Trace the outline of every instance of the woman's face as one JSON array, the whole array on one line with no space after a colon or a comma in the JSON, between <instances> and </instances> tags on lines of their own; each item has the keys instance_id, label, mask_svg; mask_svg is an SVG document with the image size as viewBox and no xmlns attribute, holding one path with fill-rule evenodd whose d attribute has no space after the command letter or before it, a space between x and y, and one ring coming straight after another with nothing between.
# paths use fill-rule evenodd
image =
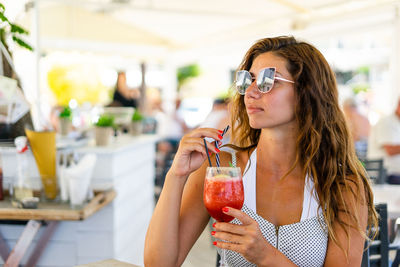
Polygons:
<instances>
[{"instance_id":1,"label":"woman's face","mask_svg":"<svg viewBox=\"0 0 400 267\"><path fill-rule=\"evenodd\" d=\"M246 109L249 119L250 126L255 129L270 128L278 128L284 126L291 126L295 125L294 109L295 101L294 87L293 83L276 80L274 82L273 88L267 93L262 93L258 90L256 82L260 70L269 67L276 67L276 72L275 76L278 77L293 81L293 78L288 71L286 67L287 62L284 58L276 56L271 52L267 52L256 56L249 71L254 79L252 84L246 91L244 99Z\"/></svg>"}]
</instances>

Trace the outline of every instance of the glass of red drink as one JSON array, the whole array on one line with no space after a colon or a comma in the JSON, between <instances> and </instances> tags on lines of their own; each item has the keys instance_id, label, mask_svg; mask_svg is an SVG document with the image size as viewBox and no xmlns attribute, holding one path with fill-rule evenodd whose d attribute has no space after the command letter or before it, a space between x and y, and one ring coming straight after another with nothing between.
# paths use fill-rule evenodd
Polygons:
<instances>
[{"instance_id":1,"label":"glass of red drink","mask_svg":"<svg viewBox=\"0 0 400 267\"><path fill-rule=\"evenodd\" d=\"M239 167L207 167L203 197L204 204L211 217L212 217L219 222L231 222L234 218L223 213L221 208L230 207L241 210L244 200L244 191L241 171ZM221 266L225 266L225 251L222 249L221 262Z\"/></svg>"}]
</instances>

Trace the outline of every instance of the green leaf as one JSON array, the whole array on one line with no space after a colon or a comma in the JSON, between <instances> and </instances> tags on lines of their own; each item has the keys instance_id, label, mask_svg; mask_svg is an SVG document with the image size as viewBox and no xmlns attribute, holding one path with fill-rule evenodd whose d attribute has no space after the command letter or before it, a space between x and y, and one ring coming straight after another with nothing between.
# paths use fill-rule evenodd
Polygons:
<instances>
[{"instance_id":1,"label":"green leaf","mask_svg":"<svg viewBox=\"0 0 400 267\"><path fill-rule=\"evenodd\" d=\"M66 118L70 119L72 115L72 111L71 110L67 105L59 115L60 118Z\"/></svg>"},{"instance_id":2,"label":"green leaf","mask_svg":"<svg viewBox=\"0 0 400 267\"><path fill-rule=\"evenodd\" d=\"M360 84L356 84L352 86L352 90L355 95L356 95L361 92L368 92L370 88L370 85L367 83L358 83Z\"/></svg>"},{"instance_id":3,"label":"green leaf","mask_svg":"<svg viewBox=\"0 0 400 267\"><path fill-rule=\"evenodd\" d=\"M0 4L0 11L2 15L4 15L4 11L6 10L5 6L1 3Z\"/></svg>"},{"instance_id":4,"label":"green leaf","mask_svg":"<svg viewBox=\"0 0 400 267\"><path fill-rule=\"evenodd\" d=\"M366 74L364 75L369 75L370 71L370 67L368 66L362 66L357 69L357 73Z\"/></svg>"},{"instance_id":5,"label":"green leaf","mask_svg":"<svg viewBox=\"0 0 400 267\"><path fill-rule=\"evenodd\" d=\"M229 166L231 167L235 167L231 164L233 163L229 161Z\"/></svg>"},{"instance_id":6,"label":"green leaf","mask_svg":"<svg viewBox=\"0 0 400 267\"><path fill-rule=\"evenodd\" d=\"M14 33L25 34L29 34L29 32L20 26L16 24L10 23L11 28L11 32Z\"/></svg>"},{"instance_id":7,"label":"green leaf","mask_svg":"<svg viewBox=\"0 0 400 267\"><path fill-rule=\"evenodd\" d=\"M95 125L99 127L113 127L114 125L114 117L109 115L103 114L105 115L101 115L99 119Z\"/></svg>"},{"instance_id":8,"label":"green leaf","mask_svg":"<svg viewBox=\"0 0 400 267\"><path fill-rule=\"evenodd\" d=\"M178 68L177 73L178 84L183 84L187 79L193 77L197 77L200 73L200 67L196 64L191 64L193 65L189 65Z\"/></svg>"},{"instance_id":9,"label":"green leaf","mask_svg":"<svg viewBox=\"0 0 400 267\"><path fill-rule=\"evenodd\" d=\"M3 13L0 13L0 19L4 22L8 22L9 23L8 19L5 17Z\"/></svg>"},{"instance_id":10,"label":"green leaf","mask_svg":"<svg viewBox=\"0 0 400 267\"><path fill-rule=\"evenodd\" d=\"M31 51L33 51L33 48L28 44L24 41L18 37L14 35L13 34L12 38L16 43L22 47L27 49Z\"/></svg>"},{"instance_id":11,"label":"green leaf","mask_svg":"<svg viewBox=\"0 0 400 267\"><path fill-rule=\"evenodd\" d=\"M144 117L136 108L135 111L132 117L132 121L141 121L145 118Z\"/></svg>"}]
</instances>

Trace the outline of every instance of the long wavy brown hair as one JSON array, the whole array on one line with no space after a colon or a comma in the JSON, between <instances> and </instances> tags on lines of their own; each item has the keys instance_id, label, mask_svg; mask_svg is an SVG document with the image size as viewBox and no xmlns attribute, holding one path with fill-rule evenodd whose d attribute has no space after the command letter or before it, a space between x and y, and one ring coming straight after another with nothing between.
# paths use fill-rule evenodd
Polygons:
<instances>
[{"instance_id":1,"label":"long wavy brown hair","mask_svg":"<svg viewBox=\"0 0 400 267\"><path fill-rule=\"evenodd\" d=\"M292 37L281 36L274 38L267 38L260 40L249 49L238 69L243 70L250 70L252 63L257 56L266 52L270 52L287 60L287 68L295 82L295 119L299 128L296 146L296 158L290 173L298 163L302 167L304 176L310 175L314 182L316 191L327 227L329 237L348 255L348 251L340 244L333 230L333 223L338 222L345 232L348 238L350 228L357 229L366 239L370 232L372 227L377 227L377 214L374 207L372 192L366 172L356 155L351 137L345 119L338 102L338 93L335 76L322 54L313 46L305 42L299 41ZM249 151L258 144L261 129L251 129L244 102L244 96L237 93L233 96L231 109L232 140L236 148ZM368 234L362 229L357 210L359 204L368 205ZM347 213L349 221L342 221L338 214L342 212ZM344 192L351 192L349 201L344 201ZM364 190L365 198L361 200L360 191Z\"/></svg>"}]
</instances>

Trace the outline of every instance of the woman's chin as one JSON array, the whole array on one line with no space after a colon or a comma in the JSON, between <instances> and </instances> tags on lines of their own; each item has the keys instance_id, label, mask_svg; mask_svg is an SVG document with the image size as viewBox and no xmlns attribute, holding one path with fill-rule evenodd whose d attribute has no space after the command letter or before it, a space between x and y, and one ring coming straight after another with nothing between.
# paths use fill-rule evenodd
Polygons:
<instances>
[{"instance_id":1,"label":"woman's chin","mask_svg":"<svg viewBox=\"0 0 400 267\"><path fill-rule=\"evenodd\" d=\"M255 129L259 129L264 128L262 127L264 126L259 123L250 121L249 123L251 128Z\"/></svg>"}]
</instances>

